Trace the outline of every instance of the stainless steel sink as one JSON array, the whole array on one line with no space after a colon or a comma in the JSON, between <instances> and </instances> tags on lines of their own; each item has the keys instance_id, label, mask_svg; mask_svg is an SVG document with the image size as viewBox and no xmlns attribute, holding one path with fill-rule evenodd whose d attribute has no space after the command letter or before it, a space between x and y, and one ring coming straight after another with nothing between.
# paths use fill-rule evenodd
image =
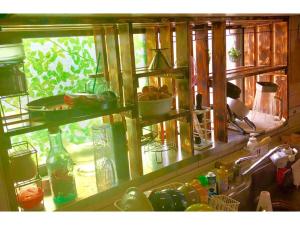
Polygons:
<instances>
[{"instance_id":1,"label":"stainless steel sink","mask_svg":"<svg viewBox=\"0 0 300 225\"><path fill-rule=\"evenodd\" d=\"M259 197L261 191L270 191L271 196L273 211L300 211L300 190L296 190L295 187L278 187L276 183L276 168L273 164L269 162L264 164L258 168L253 172L251 176L245 177L240 181L234 184L231 188L226 194L231 197L240 202L239 211L256 211L256 209Z\"/></svg>"}]
</instances>

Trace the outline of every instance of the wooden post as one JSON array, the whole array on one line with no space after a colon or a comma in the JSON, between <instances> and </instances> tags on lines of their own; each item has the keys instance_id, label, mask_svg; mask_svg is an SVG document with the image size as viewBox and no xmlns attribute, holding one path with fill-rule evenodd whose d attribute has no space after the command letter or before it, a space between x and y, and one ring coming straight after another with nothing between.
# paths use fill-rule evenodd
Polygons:
<instances>
[{"instance_id":1,"label":"wooden post","mask_svg":"<svg viewBox=\"0 0 300 225\"><path fill-rule=\"evenodd\" d=\"M274 23L274 58L274 64L277 65L287 65L287 55L288 41L287 22L276 22L278 23ZM288 118L288 96L287 79L286 75L279 74L274 76L274 82L280 85L280 91L278 94L279 96L282 100L282 114L284 118ZM278 106L278 111L280 110L280 106Z\"/></svg>"},{"instance_id":2,"label":"wooden post","mask_svg":"<svg viewBox=\"0 0 300 225\"><path fill-rule=\"evenodd\" d=\"M167 23L160 27L160 40L161 48L165 48L167 49L162 51L165 57L171 66L173 66L172 57L172 33L171 24ZM177 137L176 133L177 125L176 120L170 120L172 121L167 121L165 122L166 130L166 138L167 142L175 144L177 147ZM174 78L163 78L161 79L162 85L167 85L169 90L169 93L176 94L174 93L173 92L173 87L174 81L173 83ZM176 107L174 101L173 105L174 109Z\"/></svg>"},{"instance_id":3,"label":"wooden post","mask_svg":"<svg viewBox=\"0 0 300 225\"><path fill-rule=\"evenodd\" d=\"M247 27L245 28L244 29L244 44L243 42L244 50L244 65L247 66L252 66L255 64L254 61L254 50L255 52L254 45L255 37L254 33L255 31L254 27Z\"/></svg>"},{"instance_id":4,"label":"wooden post","mask_svg":"<svg viewBox=\"0 0 300 225\"><path fill-rule=\"evenodd\" d=\"M116 25L113 26L108 26L104 28L105 32L105 39L103 43L105 44L105 50L106 56L107 62L108 78L110 86L110 87L117 95L122 106L124 104L123 93L123 88L122 90L123 84L120 64L119 49L118 37L118 33ZM117 114L113 116L112 115L110 120L111 122L116 121L120 121L123 119Z\"/></svg>"},{"instance_id":5,"label":"wooden post","mask_svg":"<svg viewBox=\"0 0 300 225\"><path fill-rule=\"evenodd\" d=\"M275 56L274 61L275 65L287 65L287 47L288 39L287 22L280 22L278 23L274 23L274 47L274 52Z\"/></svg>"},{"instance_id":6,"label":"wooden post","mask_svg":"<svg viewBox=\"0 0 300 225\"><path fill-rule=\"evenodd\" d=\"M122 79L120 64L119 50L118 37L116 26L108 26L110 27L105 27L105 41L106 47L107 59L109 78L110 85L112 89L120 98L120 102L123 103L123 92L122 88L123 84Z\"/></svg>"},{"instance_id":7,"label":"wooden post","mask_svg":"<svg viewBox=\"0 0 300 225\"><path fill-rule=\"evenodd\" d=\"M190 56L192 52L191 49L192 42L191 33L188 23L180 23L176 25L176 59L178 67L187 66L191 69L190 60ZM189 75L185 73L185 78L176 80L179 108L182 109L192 110L191 86L191 80ZM193 154L192 137L193 126L192 121L192 116L190 116L189 121L185 122L181 121L179 122L180 126L180 134L181 146L183 150L192 154Z\"/></svg>"},{"instance_id":8,"label":"wooden post","mask_svg":"<svg viewBox=\"0 0 300 225\"><path fill-rule=\"evenodd\" d=\"M100 28L94 29L94 38L96 54L96 58L97 62L101 63L101 65L103 69L104 77L109 84L110 78L109 79L108 65L107 57L106 44L104 28L102 27ZM110 116L106 116L102 117L103 122L106 123L113 122L113 117L111 114ZM102 58L101 60L98 58Z\"/></svg>"},{"instance_id":9,"label":"wooden post","mask_svg":"<svg viewBox=\"0 0 300 225\"><path fill-rule=\"evenodd\" d=\"M106 46L105 41L105 37L103 28L96 28L98 29L94 29L94 38L95 46L97 61L98 63L98 56L102 57L104 59L100 61L102 64L104 75L107 81L109 81L108 69L107 58Z\"/></svg>"},{"instance_id":10,"label":"wooden post","mask_svg":"<svg viewBox=\"0 0 300 225\"><path fill-rule=\"evenodd\" d=\"M300 16L290 16L289 19L288 28L289 32L288 39L289 37L288 56L288 88L289 92L288 99L289 112L289 117L290 117L297 113L297 112L300 108L300 102L299 98L300 94L300 52L299 53L300 45Z\"/></svg>"},{"instance_id":11,"label":"wooden post","mask_svg":"<svg viewBox=\"0 0 300 225\"><path fill-rule=\"evenodd\" d=\"M257 53L258 60L257 63L258 66L272 66L271 61L273 61L273 59L271 51L271 32L270 28L271 29L270 25L260 25L262 26L258 26L258 30L257 35L258 36L257 41L258 50ZM264 74L257 76L259 81L271 81L271 76L269 75Z\"/></svg>"},{"instance_id":12,"label":"wooden post","mask_svg":"<svg viewBox=\"0 0 300 225\"><path fill-rule=\"evenodd\" d=\"M209 64L208 43L208 26L206 25L200 30L196 30L195 32L196 46L196 63L195 65L197 73L197 77L198 85L197 84L198 91L202 96L202 102L203 106L207 106L208 107L210 106L209 95Z\"/></svg>"},{"instance_id":13,"label":"wooden post","mask_svg":"<svg viewBox=\"0 0 300 225\"><path fill-rule=\"evenodd\" d=\"M277 24L274 23L270 24L270 32L271 30L270 35L270 65L273 66L275 65L275 60L276 54L275 56L276 51L275 53L276 47L275 49L276 39L275 41L276 35L276 25Z\"/></svg>"},{"instance_id":14,"label":"wooden post","mask_svg":"<svg viewBox=\"0 0 300 225\"><path fill-rule=\"evenodd\" d=\"M258 34L259 36L258 30L258 26L255 26L254 29L254 66L258 66L259 64L259 43Z\"/></svg>"},{"instance_id":15,"label":"wooden post","mask_svg":"<svg viewBox=\"0 0 300 225\"><path fill-rule=\"evenodd\" d=\"M241 52L241 56L238 61L236 65L238 67L244 66L244 29L242 28L238 28L240 29L236 29L236 48L240 50ZM243 78L236 80L236 84L241 90L241 94L240 98L244 103L245 101L245 79Z\"/></svg>"},{"instance_id":16,"label":"wooden post","mask_svg":"<svg viewBox=\"0 0 300 225\"><path fill-rule=\"evenodd\" d=\"M247 66L254 66L255 64L255 36L254 31L255 33L255 28L253 27L246 27L244 30L244 65ZM244 93L245 91L244 100L245 104L248 108L252 108L255 92L254 87L255 89L255 76L251 76L253 77L248 77L244 78Z\"/></svg>"},{"instance_id":17,"label":"wooden post","mask_svg":"<svg viewBox=\"0 0 300 225\"><path fill-rule=\"evenodd\" d=\"M226 95L226 22L214 22L212 26L212 60L213 66L212 64L213 70L213 92L214 114L214 137L215 141L219 141L226 142L228 141L227 128L227 118Z\"/></svg>"},{"instance_id":18,"label":"wooden post","mask_svg":"<svg viewBox=\"0 0 300 225\"><path fill-rule=\"evenodd\" d=\"M133 42L133 38L132 23L123 23L118 25L120 45L121 62L123 74L124 98L126 104L137 104L137 80L135 70L134 46ZM143 175L143 170L141 150L141 142L140 144L141 136L141 130L137 113L137 105L133 113L132 118L126 118L127 129L128 135L128 145L129 153L130 169L131 177L132 179Z\"/></svg>"},{"instance_id":19,"label":"wooden post","mask_svg":"<svg viewBox=\"0 0 300 225\"><path fill-rule=\"evenodd\" d=\"M154 27L148 27L147 26L145 35L146 47L146 66L148 67L150 64L156 52L151 49L156 49L158 46L158 36L157 29ZM148 84L152 86L158 87L158 78L153 76L146 79L148 79ZM161 132L160 126L157 125L159 124L155 124L151 126L152 133L153 132L157 133Z\"/></svg>"},{"instance_id":20,"label":"wooden post","mask_svg":"<svg viewBox=\"0 0 300 225\"><path fill-rule=\"evenodd\" d=\"M152 27L149 28L146 28L145 38L146 40L146 45L147 63L147 67L149 66L155 54L155 51L151 49L155 49L158 48L158 36L157 29ZM158 78L156 77L149 77L149 85L158 86Z\"/></svg>"}]
</instances>

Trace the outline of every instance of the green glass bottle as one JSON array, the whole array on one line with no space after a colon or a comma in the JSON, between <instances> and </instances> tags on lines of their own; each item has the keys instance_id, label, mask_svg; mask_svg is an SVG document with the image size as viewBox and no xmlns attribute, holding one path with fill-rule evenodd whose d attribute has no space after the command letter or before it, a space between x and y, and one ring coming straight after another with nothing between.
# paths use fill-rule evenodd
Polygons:
<instances>
[{"instance_id":1,"label":"green glass bottle","mask_svg":"<svg viewBox=\"0 0 300 225\"><path fill-rule=\"evenodd\" d=\"M61 133L59 128L49 128L50 151L47 157L47 164L48 174L50 178L51 189L52 191L54 203L58 205L64 204L72 201L76 199L77 195L76 187L73 172L73 162L70 156L63 146L61 137Z\"/></svg>"}]
</instances>

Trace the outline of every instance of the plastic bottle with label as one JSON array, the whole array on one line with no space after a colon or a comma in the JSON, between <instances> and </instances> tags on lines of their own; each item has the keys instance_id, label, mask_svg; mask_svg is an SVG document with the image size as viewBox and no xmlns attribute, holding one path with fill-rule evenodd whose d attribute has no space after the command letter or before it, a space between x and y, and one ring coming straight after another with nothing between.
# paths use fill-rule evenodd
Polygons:
<instances>
[{"instance_id":1,"label":"plastic bottle with label","mask_svg":"<svg viewBox=\"0 0 300 225\"><path fill-rule=\"evenodd\" d=\"M201 203L206 204L208 204L208 199L209 195L208 188L208 181L206 176L199 176L198 178L199 180L201 189L200 194L199 193Z\"/></svg>"},{"instance_id":2,"label":"plastic bottle with label","mask_svg":"<svg viewBox=\"0 0 300 225\"><path fill-rule=\"evenodd\" d=\"M250 133L250 137L247 143L247 147L246 148L249 152L251 156L257 156L257 158L260 154L260 147L259 143L256 138L254 134L252 133ZM255 159L255 157L253 161L257 160Z\"/></svg>"},{"instance_id":3,"label":"plastic bottle with label","mask_svg":"<svg viewBox=\"0 0 300 225\"><path fill-rule=\"evenodd\" d=\"M216 174L214 172L210 171L206 176L206 177L208 181L208 186L209 196L216 195L217 193L217 187Z\"/></svg>"},{"instance_id":4,"label":"plastic bottle with label","mask_svg":"<svg viewBox=\"0 0 300 225\"><path fill-rule=\"evenodd\" d=\"M228 170L224 169L226 168L222 166L218 169L217 168L216 174L217 178L217 182L218 194L221 194L225 192L229 189L229 175Z\"/></svg>"}]
</instances>

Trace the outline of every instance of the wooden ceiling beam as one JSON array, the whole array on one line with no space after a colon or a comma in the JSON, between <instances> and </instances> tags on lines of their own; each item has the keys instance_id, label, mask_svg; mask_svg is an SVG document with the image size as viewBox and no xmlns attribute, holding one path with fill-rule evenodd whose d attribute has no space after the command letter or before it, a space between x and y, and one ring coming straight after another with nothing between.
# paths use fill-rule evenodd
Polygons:
<instances>
[{"instance_id":1,"label":"wooden ceiling beam","mask_svg":"<svg viewBox=\"0 0 300 225\"><path fill-rule=\"evenodd\" d=\"M223 21L227 22L229 21L241 23L245 23L250 20L258 22L262 22L272 20L287 21L289 16L281 14L275 15L277 14L263 16L259 15L233 15L227 16L224 14L217 14L213 15L203 14L0 14L0 25L37 25L60 24L107 24L127 22L138 23L163 23L167 21L172 22L181 22L192 21L196 24L203 23L222 22Z\"/></svg>"}]
</instances>

